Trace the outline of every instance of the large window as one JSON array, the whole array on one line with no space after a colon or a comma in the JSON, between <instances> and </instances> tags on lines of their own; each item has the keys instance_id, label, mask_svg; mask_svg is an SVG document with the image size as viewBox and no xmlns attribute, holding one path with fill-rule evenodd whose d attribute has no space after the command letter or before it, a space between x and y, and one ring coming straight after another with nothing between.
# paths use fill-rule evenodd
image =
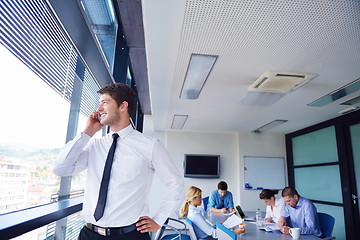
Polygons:
<instances>
[{"instance_id":1,"label":"large window","mask_svg":"<svg viewBox=\"0 0 360 240\"><path fill-rule=\"evenodd\" d=\"M52 173L52 167L57 155L66 142L72 139L78 131L82 129L87 117L98 105L98 93L99 85L94 79L91 73L82 60L77 51L44 1L36 0L32 1L0 1L0 68L1 76L0 99L2 103L2 119L0 129L0 214L47 203L58 200L58 195L71 195L69 188L71 179L63 179L56 176ZM72 191L82 192L84 188L86 172L73 176Z\"/></svg>"},{"instance_id":2,"label":"large window","mask_svg":"<svg viewBox=\"0 0 360 240\"><path fill-rule=\"evenodd\" d=\"M2 118L0 128L0 214L50 202L51 195L56 193L59 187L59 178L52 173L52 165L57 154L65 142L68 117L70 108L70 104L59 95L2 45L0 43L0 67L1 71L0 98L2 109Z\"/></svg>"},{"instance_id":3,"label":"large window","mask_svg":"<svg viewBox=\"0 0 360 240\"><path fill-rule=\"evenodd\" d=\"M87 47L85 51L80 45L95 40L87 35L78 42L74 39L70 40L71 33L65 33L64 23L59 22L61 12L53 12L60 1L54 1L55 5L49 7L50 1L37 0L27 1L7 1L0 1L0 71L1 75L0 96L2 103L2 119L0 129L0 214L4 224L6 219L15 216L16 223L5 224L0 234L13 237L20 236L16 239L53 239L55 234L57 239L75 239L83 223L76 212L81 209L81 198L70 199L35 208L27 208L81 195L85 186L86 170L71 177L57 177L52 172L54 161L62 147L84 129L88 115L98 107L98 92L100 85L93 76L101 77L101 84L109 84L115 77L103 79L103 72L94 66L94 62L86 63L74 44L78 45L87 60L93 54ZM85 0L81 3L91 4L84 10L94 15L90 21L96 38L102 49L95 49L103 52L107 62L95 58L95 66L107 64L111 71L116 60L115 53L117 31L117 21L111 1L102 1L103 10L97 5L98 1ZM64 217L70 212L75 214L39 228L36 224L45 222L35 217L30 222L35 225L24 224L19 214L31 212L41 210L44 216L52 215L56 218ZM137 109L134 124L142 131L141 110ZM49 212L48 207L60 206L59 212ZM102 136L108 130L105 128L94 136ZM71 207L61 206L66 201L71 201ZM77 15L77 10L65 8L73 13ZM131 81L131 85L136 92L135 82ZM116 65L127 66L127 61ZM108 19L100 19L107 14ZM93 67L93 73L89 67ZM110 24L104 23L109 20Z\"/></svg>"}]
</instances>

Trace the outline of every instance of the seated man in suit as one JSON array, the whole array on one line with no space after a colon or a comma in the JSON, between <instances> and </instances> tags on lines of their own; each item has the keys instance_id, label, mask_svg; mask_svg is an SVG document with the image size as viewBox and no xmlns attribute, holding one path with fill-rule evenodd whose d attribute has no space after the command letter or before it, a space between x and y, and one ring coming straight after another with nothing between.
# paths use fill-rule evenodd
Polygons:
<instances>
[{"instance_id":1,"label":"seated man in suit","mask_svg":"<svg viewBox=\"0 0 360 240\"><path fill-rule=\"evenodd\" d=\"M282 233L289 234L289 229L291 228L287 226L286 218L290 219L293 228L300 228L300 234L306 234L318 236L322 235L320 227L320 224L316 208L313 203L309 200L305 198L301 197L295 189L291 187L285 187L282 192L282 196L286 204L284 211L278 222L279 227Z\"/></svg>"},{"instance_id":2,"label":"seated man in suit","mask_svg":"<svg viewBox=\"0 0 360 240\"><path fill-rule=\"evenodd\" d=\"M231 191L227 191L228 187L226 182L222 181L221 180L218 184L218 189L211 192L210 194L209 201L211 212L220 213L225 213L229 210L231 212L235 211L234 207L233 198Z\"/></svg>"}]
</instances>

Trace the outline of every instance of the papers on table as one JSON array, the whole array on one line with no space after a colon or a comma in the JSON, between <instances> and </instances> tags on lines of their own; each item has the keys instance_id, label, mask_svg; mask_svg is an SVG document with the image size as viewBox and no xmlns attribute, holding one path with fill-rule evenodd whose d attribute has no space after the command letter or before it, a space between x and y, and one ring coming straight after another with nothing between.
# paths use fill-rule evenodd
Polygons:
<instances>
[{"instance_id":1,"label":"papers on table","mask_svg":"<svg viewBox=\"0 0 360 240\"><path fill-rule=\"evenodd\" d=\"M230 212L229 211L223 214L226 216L229 216L236 213L234 212L236 211Z\"/></svg>"},{"instance_id":2,"label":"papers on table","mask_svg":"<svg viewBox=\"0 0 360 240\"><path fill-rule=\"evenodd\" d=\"M253 216L246 216L244 220L245 220L245 221L256 222L256 218Z\"/></svg>"},{"instance_id":3,"label":"papers on table","mask_svg":"<svg viewBox=\"0 0 360 240\"><path fill-rule=\"evenodd\" d=\"M236 215L234 214L230 216L223 224L226 228L230 228L229 229L234 227L237 226L242 223L242 219L241 219Z\"/></svg>"},{"instance_id":4,"label":"papers on table","mask_svg":"<svg viewBox=\"0 0 360 240\"><path fill-rule=\"evenodd\" d=\"M278 223L264 223L266 224L262 227L258 227L258 229L264 230L268 232L271 231L280 230L280 229L277 224Z\"/></svg>"}]
</instances>

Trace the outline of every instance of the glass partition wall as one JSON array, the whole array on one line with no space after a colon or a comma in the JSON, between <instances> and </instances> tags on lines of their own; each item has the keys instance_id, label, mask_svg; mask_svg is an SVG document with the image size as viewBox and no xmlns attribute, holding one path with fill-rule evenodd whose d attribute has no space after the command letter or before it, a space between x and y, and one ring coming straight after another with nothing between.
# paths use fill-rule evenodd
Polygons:
<instances>
[{"instance_id":1,"label":"glass partition wall","mask_svg":"<svg viewBox=\"0 0 360 240\"><path fill-rule=\"evenodd\" d=\"M356 188L358 195L352 194L352 199L356 204L356 200L358 200L360 191L360 123L356 124L354 124L350 126L350 134L352 147L353 159L353 164L355 172L355 182ZM360 208L357 209L359 214L360 216Z\"/></svg>"},{"instance_id":2,"label":"glass partition wall","mask_svg":"<svg viewBox=\"0 0 360 240\"><path fill-rule=\"evenodd\" d=\"M334 125L315 131L292 138L293 161L294 171L294 177L295 187L301 196L313 200L327 202L327 204L315 204L319 212L324 212L330 214L336 219L336 223L333 234L339 239L345 239L344 217L342 195L340 174L335 129Z\"/></svg>"},{"instance_id":3,"label":"glass partition wall","mask_svg":"<svg viewBox=\"0 0 360 240\"><path fill-rule=\"evenodd\" d=\"M351 114L330 120L320 124L286 135L287 154L289 177L289 183L296 188L300 195L313 201L319 212L327 213L335 218L335 223L333 234L337 239L356 239L359 233L356 227L359 220L358 202L353 200L351 196L356 196L360 189L355 189L355 186L360 186L359 178L360 172L360 151L360 124L355 124L351 125L350 123L360 121L360 116L359 111ZM357 208L357 212L353 211Z\"/></svg>"}]
</instances>

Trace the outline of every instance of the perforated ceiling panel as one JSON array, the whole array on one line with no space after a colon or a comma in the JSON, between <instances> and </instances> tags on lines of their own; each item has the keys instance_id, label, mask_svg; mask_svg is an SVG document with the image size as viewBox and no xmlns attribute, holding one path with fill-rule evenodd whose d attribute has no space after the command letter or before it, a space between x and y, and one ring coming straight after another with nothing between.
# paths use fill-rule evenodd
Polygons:
<instances>
[{"instance_id":1,"label":"perforated ceiling panel","mask_svg":"<svg viewBox=\"0 0 360 240\"><path fill-rule=\"evenodd\" d=\"M354 0L189 0L179 1L157 0L143 0L144 26L148 62L149 80L155 130L170 130L174 115L189 115L182 131L229 132L249 132L276 119L285 119L289 121L269 131L288 133L337 116L344 107L340 103L358 96L358 92L320 108L309 107L307 104L351 82L360 77L360 0ZM317 77L292 91L288 92L274 103L258 106L246 105L241 100L247 95L249 87L263 74L268 71L294 73L314 73ZM189 99L179 98L191 54L217 55L218 58L197 99Z\"/></svg>"},{"instance_id":2,"label":"perforated ceiling panel","mask_svg":"<svg viewBox=\"0 0 360 240\"><path fill-rule=\"evenodd\" d=\"M214 0L210 1L198 0L187 0L177 61L177 67L174 80L182 82L191 53L220 55L216 68L221 70L213 74L212 78L225 78L232 77L234 71L240 70L242 65L255 67L259 62L279 60L283 62L291 60L291 53L302 59L313 59L322 51L330 49L326 46L332 45L337 46L336 42L345 42L349 44L359 44L359 1L348 1L344 0L334 1L282 1L228 0ZM348 31L354 31L350 35ZM359 49L354 45L354 49ZM331 50L335 52L336 48Z\"/></svg>"},{"instance_id":3,"label":"perforated ceiling panel","mask_svg":"<svg viewBox=\"0 0 360 240\"><path fill-rule=\"evenodd\" d=\"M217 112L225 116L232 109L240 113L239 101L246 93L248 87L262 74L266 71L276 71L314 73L320 76L298 89L310 88L316 86L326 85L329 89L322 88L324 92L329 91L354 80L359 74L360 39L360 5L358 0L326 0L320 1L288 0L187 0L182 25L180 41L176 61L172 87L167 127L169 128L173 114L189 114L189 118L185 127L199 129L213 126L206 126L200 119L207 116L203 113L211 114L211 107L217 107L219 98L229 107L226 112ZM197 100L191 102L178 99L186 72L191 53L211 55L219 55L218 59ZM281 100L287 102L287 106L292 101L288 95ZM192 118L201 122L196 125L192 125ZM302 98L311 100L314 96L304 97ZM279 101L279 109L285 110Z\"/></svg>"}]
</instances>

